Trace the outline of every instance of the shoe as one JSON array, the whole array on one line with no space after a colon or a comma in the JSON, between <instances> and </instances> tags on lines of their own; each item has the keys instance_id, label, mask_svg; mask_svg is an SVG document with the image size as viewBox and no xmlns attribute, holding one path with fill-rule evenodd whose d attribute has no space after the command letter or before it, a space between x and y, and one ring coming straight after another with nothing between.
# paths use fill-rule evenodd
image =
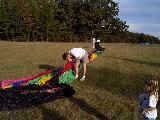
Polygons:
<instances>
[{"instance_id":1,"label":"shoe","mask_svg":"<svg viewBox=\"0 0 160 120\"><path fill-rule=\"evenodd\" d=\"M85 81L85 76L84 76L79 80L81 81Z\"/></svg>"},{"instance_id":2,"label":"shoe","mask_svg":"<svg viewBox=\"0 0 160 120\"><path fill-rule=\"evenodd\" d=\"M78 75L76 75L75 78L76 80L78 77Z\"/></svg>"}]
</instances>

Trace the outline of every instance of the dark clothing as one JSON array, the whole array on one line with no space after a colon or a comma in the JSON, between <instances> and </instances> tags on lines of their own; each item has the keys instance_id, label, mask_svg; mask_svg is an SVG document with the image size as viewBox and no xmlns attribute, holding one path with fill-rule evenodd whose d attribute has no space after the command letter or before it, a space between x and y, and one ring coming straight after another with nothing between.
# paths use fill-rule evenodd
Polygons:
<instances>
[{"instance_id":1,"label":"dark clothing","mask_svg":"<svg viewBox=\"0 0 160 120\"><path fill-rule=\"evenodd\" d=\"M99 42L95 42L95 49L97 49L101 48L100 43Z\"/></svg>"}]
</instances>

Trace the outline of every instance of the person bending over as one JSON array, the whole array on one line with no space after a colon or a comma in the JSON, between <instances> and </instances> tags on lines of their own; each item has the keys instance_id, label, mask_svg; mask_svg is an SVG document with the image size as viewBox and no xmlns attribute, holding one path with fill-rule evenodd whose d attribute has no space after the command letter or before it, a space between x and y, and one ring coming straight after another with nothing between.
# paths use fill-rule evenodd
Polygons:
<instances>
[{"instance_id":1,"label":"person bending over","mask_svg":"<svg viewBox=\"0 0 160 120\"><path fill-rule=\"evenodd\" d=\"M80 61L84 62L82 63L83 65L83 77L79 80L84 81L85 79L85 77L87 68L87 64L89 61L88 57L88 53L82 48L73 48L70 50L66 53L65 52L62 56L64 61L65 60L69 60L72 56L72 59L75 59L76 63L75 61L75 79L77 79L79 75L78 65L79 66L80 65Z\"/></svg>"}]
</instances>

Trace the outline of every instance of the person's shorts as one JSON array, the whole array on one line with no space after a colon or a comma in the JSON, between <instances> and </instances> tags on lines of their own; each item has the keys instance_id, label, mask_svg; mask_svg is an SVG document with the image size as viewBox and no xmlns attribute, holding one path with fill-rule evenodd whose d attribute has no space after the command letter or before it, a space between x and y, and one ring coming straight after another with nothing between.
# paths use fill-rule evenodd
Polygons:
<instances>
[{"instance_id":1,"label":"person's shorts","mask_svg":"<svg viewBox=\"0 0 160 120\"><path fill-rule=\"evenodd\" d=\"M88 57L88 53L86 52L87 53L83 56L82 60L83 62L88 63L89 61Z\"/></svg>"}]
</instances>

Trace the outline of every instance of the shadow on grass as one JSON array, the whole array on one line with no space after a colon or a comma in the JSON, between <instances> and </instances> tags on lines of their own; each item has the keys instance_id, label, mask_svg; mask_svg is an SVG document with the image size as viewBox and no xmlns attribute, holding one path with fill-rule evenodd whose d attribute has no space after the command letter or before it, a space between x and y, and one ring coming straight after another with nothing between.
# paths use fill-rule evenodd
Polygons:
<instances>
[{"instance_id":1,"label":"shadow on grass","mask_svg":"<svg viewBox=\"0 0 160 120\"><path fill-rule=\"evenodd\" d=\"M148 66L160 67L160 63L155 63L142 61L130 59L125 58L121 58L109 56L103 56L103 57L117 59L131 62L135 62L136 63L150 65Z\"/></svg>"},{"instance_id":2,"label":"shadow on grass","mask_svg":"<svg viewBox=\"0 0 160 120\"><path fill-rule=\"evenodd\" d=\"M56 111L52 110L52 111L48 109L41 105L38 107L41 109L43 117L43 120L68 120L63 116L62 116Z\"/></svg>"},{"instance_id":3,"label":"shadow on grass","mask_svg":"<svg viewBox=\"0 0 160 120\"><path fill-rule=\"evenodd\" d=\"M42 92L41 86L35 86L35 90L33 90L34 87L31 88L27 86L27 90L28 90L26 93L26 88L24 89L25 88L16 89L0 90L0 111L10 110L21 109L30 107L38 105L44 103L48 102L53 101L56 99L59 99L69 97L75 94L75 90L71 86L67 85L60 85L61 89L52 93Z\"/></svg>"},{"instance_id":4,"label":"shadow on grass","mask_svg":"<svg viewBox=\"0 0 160 120\"><path fill-rule=\"evenodd\" d=\"M108 117L103 114L99 111L98 111L94 108L90 106L86 103L87 102L82 99L78 98L71 96L73 97L68 98L70 99L68 100L74 104L78 105L79 107L90 115L94 115L94 116L98 118L96 119L103 120L109 120Z\"/></svg>"},{"instance_id":5,"label":"shadow on grass","mask_svg":"<svg viewBox=\"0 0 160 120\"><path fill-rule=\"evenodd\" d=\"M39 67L39 69L51 70L55 68L56 67L46 64L40 64Z\"/></svg>"},{"instance_id":6,"label":"shadow on grass","mask_svg":"<svg viewBox=\"0 0 160 120\"><path fill-rule=\"evenodd\" d=\"M157 76L148 75L144 74L136 74L138 73L133 74L125 73L121 73L120 71L108 68L98 68L96 69L92 67L89 67L88 70L88 80L86 80L84 84L86 84L92 86L96 86L96 87L105 89L112 93L117 94L119 94L128 97L130 99L137 99L138 94L143 90L144 82L147 79L152 78Z\"/></svg>"}]
</instances>

